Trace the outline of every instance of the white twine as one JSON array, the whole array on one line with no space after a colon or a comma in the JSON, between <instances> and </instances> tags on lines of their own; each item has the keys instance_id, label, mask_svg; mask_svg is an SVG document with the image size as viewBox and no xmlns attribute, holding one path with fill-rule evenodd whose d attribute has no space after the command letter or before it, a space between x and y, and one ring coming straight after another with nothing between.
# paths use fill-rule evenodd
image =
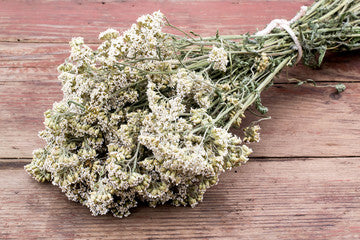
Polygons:
<instances>
[{"instance_id":1,"label":"white twine","mask_svg":"<svg viewBox=\"0 0 360 240\"><path fill-rule=\"evenodd\" d=\"M301 18L303 16L304 16L307 10L307 6L302 6L300 10L296 15L296 16L289 21L285 19L275 19L270 22L265 29L256 33L255 36L264 36L270 33L274 28L278 28L283 29L288 32L289 36L290 35L294 42L298 51L298 54L297 59L295 63L296 64L301 60L303 53L303 51L300 43L295 33L291 28L290 25Z\"/></svg>"}]
</instances>

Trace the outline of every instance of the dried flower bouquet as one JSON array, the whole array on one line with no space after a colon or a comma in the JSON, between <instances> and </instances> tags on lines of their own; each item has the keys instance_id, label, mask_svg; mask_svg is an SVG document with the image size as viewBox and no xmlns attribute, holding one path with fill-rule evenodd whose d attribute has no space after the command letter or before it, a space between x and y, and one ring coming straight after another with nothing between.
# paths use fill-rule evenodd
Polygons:
<instances>
[{"instance_id":1,"label":"dried flower bouquet","mask_svg":"<svg viewBox=\"0 0 360 240\"><path fill-rule=\"evenodd\" d=\"M60 188L70 200L77 201L88 207L94 215L110 213L118 217L129 216L129 209L137 206L138 202L145 202L152 206L167 203L194 207L202 199L206 190L217 183L219 174L246 162L252 150L243 143L259 141L259 125L241 126L244 130L244 139L229 132L230 127L240 126L245 113L250 106L254 106L260 114L266 113L268 109L261 104L260 93L272 84L274 76L286 66L292 66L300 60L311 67L320 66L326 51L346 51L360 48L360 2L345 0L319 0L307 9L303 8L293 21L275 20L265 30L252 35L202 37L192 33L186 33L170 24L161 12L141 16L130 29L120 34L117 30L109 29L98 36L102 42L96 51L85 45L82 38L75 38L70 42L71 54L58 69L64 95L62 101L54 103L53 108L45 112L45 130L38 135L46 141L45 147L34 151L32 162L24 168L39 182L49 181ZM181 36L162 32L163 25L181 31ZM338 85L338 91L343 91L343 85Z\"/></svg>"}]
</instances>

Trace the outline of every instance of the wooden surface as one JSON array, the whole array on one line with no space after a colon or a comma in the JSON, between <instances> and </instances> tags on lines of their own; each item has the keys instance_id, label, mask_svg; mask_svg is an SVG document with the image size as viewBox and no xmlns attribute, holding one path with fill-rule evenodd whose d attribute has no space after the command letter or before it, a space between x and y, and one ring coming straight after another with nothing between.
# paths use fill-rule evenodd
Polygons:
<instances>
[{"instance_id":1,"label":"wooden surface","mask_svg":"<svg viewBox=\"0 0 360 240\"><path fill-rule=\"evenodd\" d=\"M311 1L270 0L196 1L31 1L0 1L0 239L107 239L316 239L360 239L360 52L334 54L326 58L324 66L319 70L309 70L302 66L287 70L278 77L275 85L265 92L263 99L273 119L261 123L262 131L262 141L252 146L254 150L251 160L244 166L222 175L219 185L207 191L203 202L193 209L164 206L156 208L141 207L134 209L129 218L119 219L109 216L92 217L85 207L67 200L60 190L50 184L40 184L31 179L23 170L23 166L30 161L32 150L43 145L36 133L43 128L43 112L52 106L53 102L61 99L61 87L57 79L56 66L61 63L68 54L69 48L67 43L73 36L84 36L87 43L96 46L98 33L111 27L121 30L128 28L139 15L161 9L175 25L207 35L215 34L217 28L224 34L252 32L262 28L273 18L292 18L302 4L309 5ZM337 95L332 87L297 86L288 82L289 78L312 79L323 85L344 82L348 90Z\"/></svg>"}]
</instances>

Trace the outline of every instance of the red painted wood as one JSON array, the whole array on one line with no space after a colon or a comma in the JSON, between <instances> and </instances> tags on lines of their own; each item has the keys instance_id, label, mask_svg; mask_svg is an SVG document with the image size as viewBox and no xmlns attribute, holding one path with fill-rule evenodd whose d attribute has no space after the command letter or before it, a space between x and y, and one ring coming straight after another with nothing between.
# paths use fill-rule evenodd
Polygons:
<instances>
[{"instance_id":1,"label":"red painted wood","mask_svg":"<svg viewBox=\"0 0 360 240\"><path fill-rule=\"evenodd\" d=\"M269 107L272 120L262 122L262 141L254 146L254 156L263 157L265 161L251 161L243 167L224 174L219 184L206 193L204 201L196 209L168 207L149 208L141 207L134 210L128 219L117 219L109 216L91 217L87 208L68 200L59 190L50 184L38 184L25 173L22 166L31 159L20 159L30 157L33 148L44 146L36 133L43 128L43 112L62 97L61 87L57 79L56 66L63 62L69 51L67 43L73 36L83 36L87 43L98 43L97 35L111 26L121 31L127 29L139 15L161 9L174 25L206 35L213 35L218 28L222 34L240 34L261 29L274 18L292 18L302 5L310 5L313 1L306 0L257 0L161 1L149 0L131 1L99 0L86 1L74 0L63 1L45 0L2 0L0 6L0 238L31 239L47 238L72 239L98 239L102 238L125 239L195 239L358 239L360 235L359 176L360 110L360 54L356 52L330 56L320 71L309 70L301 65L289 71L289 76L304 80L309 78L326 83L346 82L348 89L340 95L334 95L331 88L298 87L287 84L274 85L263 96L264 104ZM277 81L286 83L287 77L284 72Z\"/></svg>"},{"instance_id":2,"label":"red painted wood","mask_svg":"<svg viewBox=\"0 0 360 240\"><path fill-rule=\"evenodd\" d=\"M57 66L62 63L69 55L70 46L66 43L30 43L0 42L0 82L5 81L15 81L42 80L44 72L52 73L53 77L46 80L52 80L56 81L57 71ZM289 68L288 75L289 78L296 78L303 80L310 78L316 81L359 81L360 71L360 51L349 52L333 54L327 56L320 70L312 70L306 67L299 65L293 68ZM285 73L281 78L280 82L287 82ZM96 49L99 44L88 44L91 48ZM39 77L37 80L35 74L38 71ZM34 68L38 70L32 70L27 68ZM32 76L27 77L31 72ZM22 77L21 73L25 74ZM20 69L14 70L16 68Z\"/></svg>"},{"instance_id":3,"label":"red painted wood","mask_svg":"<svg viewBox=\"0 0 360 240\"><path fill-rule=\"evenodd\" d=\"M203 239L236 240L240 239L265 240L289 239L294 240L338 240L356 240L360 234L360 171L360 158L311 158L309 159L290 159L293 161L252 161L241 167L221 175L219 184L205 192L204 201L195 208L163 206L152 208L142 206L132 210L132 215L124 219L115 218L110 215L93 217L87 208L78 203L70 202L58 188L50 184L40 184L31 179L21 167L13 168L5 163L5 170L0 168L0 215L1 219L0 226L1 237L7 239L125 239L190 239Z\"/></svg>"},{"instance_id":4,"label":"red painted wood","mask_svg":"<svg viewBox=\"0 0 360 240\"><path fill-rule=\"evenodd\" d=\"M273 119L261 122L261 139L259 143L249 145L255 149L251 157L267 157L338 156L360 156L360 150L359 146L360 140L360 83L346 83L348 89L340 95L336 95L333 88L318 88L307 86L300 87L287 84L275 85L265 92L262 97L265 106L269 107L269 114ZM28 81L26 82L3 82L0 86L0 121L2 125L0 129L0 158L31 157L32 150L43 146L44 144L37 136L38 131L43 130L43 112L52 107L53 102L62 99L61 85L57 82L39 81ZM248 112L246 121L256 119Z\"/></svg>"},{"instance_id":5,"label":"red painted wood","mask_svg":"<svg viewBox=\"0 0 360 240\"><path fill-rule=\"evenodd\" d=\"M94 2L72 1L0 1L0 41L28 41L57 42L68 42L73 36L83 36L87 42L97 41L98 33L110 27L125 31L141 15L160 10L164 13L172 23L187 30L191 30L206 35L214 35L219 28L221 34L239 34L256 31L257 28L262 28L274 18L284 18L291 19L303 4L308 5L313 1L298 0L294 1L270 1L232 0L222 1L218 0L212 1L158 1L141 0L137 1L118 1Z\"/></svg>"}]
</instances>

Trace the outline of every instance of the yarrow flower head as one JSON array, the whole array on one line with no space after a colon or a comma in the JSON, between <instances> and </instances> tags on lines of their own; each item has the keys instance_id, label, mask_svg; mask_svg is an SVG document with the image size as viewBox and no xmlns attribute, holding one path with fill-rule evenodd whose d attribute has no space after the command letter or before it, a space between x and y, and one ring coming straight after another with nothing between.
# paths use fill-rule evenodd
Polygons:
<instances>
[{"instance_id":1,"label":"yarrow flower head","mask_svg":"<svg viewBox=\"0 0 360 240\"><path fill-rule=\"evenodd\" d=\"M219 70L225 72L226 70L226 65L228 64L228 60L227 53L223 47L217 48L219 47L213 46L211 51L209 54L209 56L208 61L213 64L213 69L215 70Z\"/></svg>"}]
</instances>

